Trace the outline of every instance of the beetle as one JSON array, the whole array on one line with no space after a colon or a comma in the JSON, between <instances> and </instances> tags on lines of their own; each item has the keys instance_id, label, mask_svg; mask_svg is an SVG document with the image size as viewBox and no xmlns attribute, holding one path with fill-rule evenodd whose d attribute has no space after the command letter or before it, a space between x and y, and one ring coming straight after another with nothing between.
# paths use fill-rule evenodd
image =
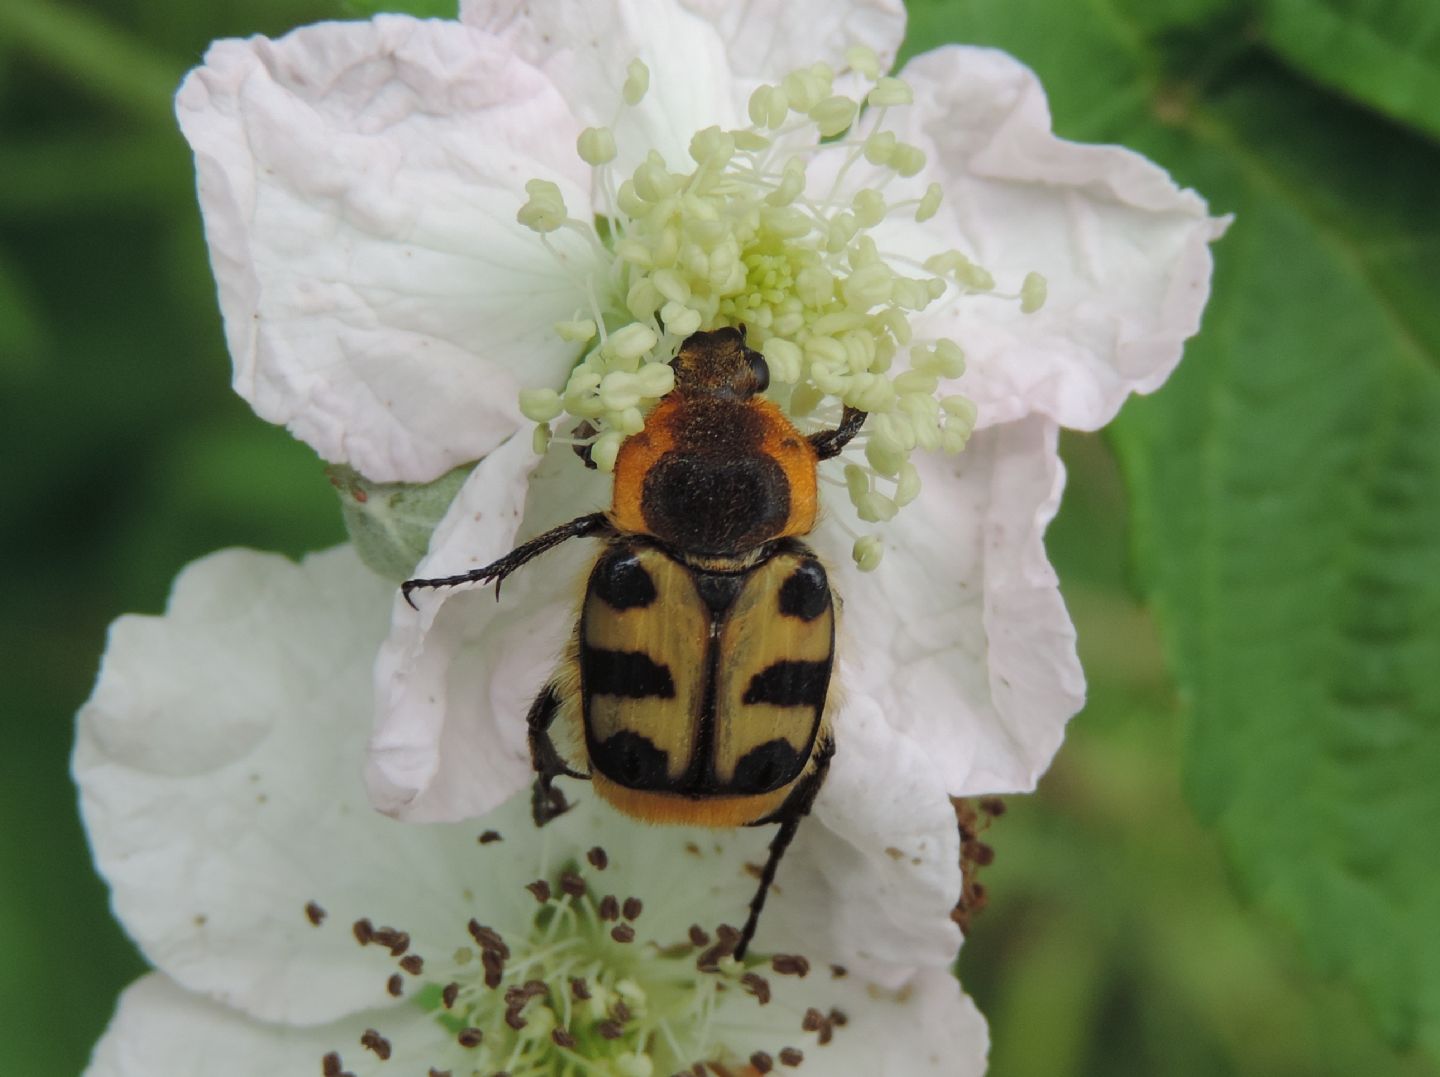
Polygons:
<instances>
[{"instance_id":1,"label":"beetle","mask_svg":"<svg viewBox=\"0 0 1440 1077\"><path fill-rule=\"evenodd\" d=\"M414 590L488 581L497 585L531 559L572 538L597 537L605 542L590 570L573 638L558 671L542 689L526 718L535 778L532 801L533 820L542 826L569 808L556 777L589 778L597 794L623 813L646 821L716 827L778 825L735 954L744 957L780 861L822 785L834 750L827 710L835 645L836 602L824 566L801 538L813 529L817 514L817 463L837 455L862 427L867 414L846 405L838 427L804 436L764 393L770 378L764 357L747 347L744 328L724 328L687 337L671 364L675 385L617 451L610 510L585 515L535 537L489 565L459 575L405 581L401 591L408 602Z\"/></svg>"}]
</instances>

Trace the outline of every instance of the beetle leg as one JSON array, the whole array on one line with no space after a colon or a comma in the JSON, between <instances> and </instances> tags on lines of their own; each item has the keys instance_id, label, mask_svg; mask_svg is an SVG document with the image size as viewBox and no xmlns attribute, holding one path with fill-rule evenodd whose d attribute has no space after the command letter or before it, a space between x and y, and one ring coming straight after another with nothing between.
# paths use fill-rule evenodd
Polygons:
<instances>
[{"instance_id":1,"label":"beetle leg","mask_svg":"<svg viewBox=\"0 0 1440 1077\"><path fill-rule=\"evenodd\" d=\"M816 746L815 766L775 814L750 825L761 825L771 822L780 822L780 827L770 844L768 858L761 872L759 887L750 903L749 912L734 953L736 960L743 958L758 926L758 921L780 862L797 831L800 822L809 812L826 776L834 748L833 741L827 739Z\"/></svg>"},{"instance_id":2,"label":"beetle leg","mask_svg":"<svg viewBox=\"0 0 1440 1077\"><path fill-rule=\"evenodd\" d=\"M528 541L493 563L466 573L446 577L408 580L401 584L402 595L412 608L416 608L410 593L419 588L439 588L474 582L495 582L495 593L498 601L502 580L530 560L569 539L611 532L611 526L605 513L595 513L574 519Z\"/></svg>"},{"instance_id":3,"label":"beetle leg","mask_svg":"<svg viewBox=\"0 0 1440 1077\"><path fill-rule=\"evenodd\" d=\"M868 413L859 410L846 405L843 409L841 424L833 430L822 431L812 435L808 439L816 451L819 460L827 460L839 454L860 430L864 423Z\"/></svg>"},{"instance_id":4,"label":"beetle leg","mask_svg":"<svg viewBox=\"0 0 1440 1077\"><path fill-rule=\"evenodd\" d=\"M550 736L549 729L561 703L561 696L555 684L551 683L545 686L533 704L527 717L529 746L536 776L532 791L532 817L537 827L542 826L569 810L571 806L560 789L556 788L553 783L558 776L584 778L565 765Z\"/></svg>"}]
</instances>

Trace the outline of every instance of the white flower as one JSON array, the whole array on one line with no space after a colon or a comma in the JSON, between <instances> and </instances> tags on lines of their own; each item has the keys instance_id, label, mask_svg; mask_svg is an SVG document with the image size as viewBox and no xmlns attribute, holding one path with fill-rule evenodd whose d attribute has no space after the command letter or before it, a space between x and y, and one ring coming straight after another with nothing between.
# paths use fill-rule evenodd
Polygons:
<instances>
[{"instance_id":1,"label":"white flower","mask_svg":"<svg viewBox=\"0 0 1440 1077\"><path fill-rule=\"evenodd\" d=\"M194 564L179 578L165 617L125 617L114 625L96 691L82 711L74 766L92 844L120 918L158 970L129 989L88 1070L93 1075L444 1072L562 1075L572 1054L589 1059L591 1074L666 1074L707 1059L740 1069L754 1053L799 1049L813 1070L830 1074L980 1074L987 1045L983 1023L948 971L959 937L947 914L960 885L955 818L923 757L893 769L836 764L832 826L806 825L784 864L757 942L810 960L808 976L703 953L720 938L716 925L741 917L754 883L744 864L759 857L770 834L650 828L617 817L584 790L575 809L537 832L524 797L469 825L406 826L372 812L360 784L371 654L385 631L389 591L344 548L294 565L280 557L229 551ZM544 879L552 893L543 903L527 885ZM902 781L926 800L895 794ZM694 945L691 924L710 935Z\"/></svg>"},{"instance_id":2,"label":"white flower","mask_svg":"<svg viewBox=\"0 0 1440 1077\"><path fill-rule=\"evenodd\" d=\"M686 203L676 225L704 257L679 263L667 226L637 223L705 168L756 166L763 236L781 235L797 198L810 232L784 249L775 295L744 309L800 422L830 420L840 399L873 403L864 462L826 464L821 475L841 490L813 537L847 606L835 726L840 756L857 752L867 722L887 730L878 743L918 747L954 795L1031 789L1084 696L1071 627L1041 543L1064 480L1054 448L1059 425L1093 430L1109 420L1129 393L1157 388L1176 363L1208 296L1209 243L1221 230L1200 200L1135 153L1055 139L1041 88L1028 70L996 51L950 46L914 59L895 82L874 79L893 59L904 29L899 3L777 0L739 5L692 0L563 0L531 5L473 0L456 23L390 19L309 27L279 41L219 42L179 94L179 116L193 147L238 389L260 413L374 480L420 482L484 455L435 535L417 575L448 576L491 561L540 529L606 506L605 478L583 472L559 441L536 470L526 415L547 425L561 409L595 418L603 432L592 447L602 463L660 385L633 381L699 318L719 319L766 292L763 280L725 278L726 254L755 238L703 198ZM567 636L583 549L561 549L507 581L504 602L457 591L429 593L418 615L399 602L376 669L380 711L368 778L375 803L406 820L458 820L491 810L530 780L521 718ZM816 150L817 135L840 130L856 115L841 99L873 88L869 109L838 144ZM869 525L904 508L884 530L885 561L873 572L879 544ZM612 222L609 248L590 229L596 215ZM860 321L824 320L832 300ZM830 795L815 810L825 822L839 799Z\"/></svg>"}]
</instances>

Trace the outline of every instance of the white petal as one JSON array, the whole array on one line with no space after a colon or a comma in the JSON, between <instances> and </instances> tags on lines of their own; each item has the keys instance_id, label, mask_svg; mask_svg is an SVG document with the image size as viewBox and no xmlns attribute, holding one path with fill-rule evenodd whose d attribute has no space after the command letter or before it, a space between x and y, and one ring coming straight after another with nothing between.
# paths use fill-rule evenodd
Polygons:
<instances>
[{"instance_id":1,"label":"white petal","mask_svg":"<svg viewBox=\"0 0 1440 1077\"><path fill-rule=\"evenodd\" d=\"M813 967L804 981L769 974L773 999L758 1011L743 998L720 1003L713 1022L721 1038L743 1055L750 1050L763 1050L775 1057L783 1044L803 1051L800 1073L812 1069L829 1077L978 1077L985 1072L989 1041L985 1021L949 971L923 969L894 990L877 986L850 972L837 977L828 969ZM832 1041L822 1046L815 1034L800 1031L806 1008L814 1008L824 1015L839 1010L846 1023L835 1028Z\"/></svg>"},{"instance_id":2,"label":"white petal","mask_svg":"<svg viewBox=\"0 0 1440 1077\"><path fill-rule=\"evenodd\" d=\"M277 40L218 41L178 92L176 113L196 155L201 201L238 390L263 418L286 425L327 459L347 462L375 481L425 481L490 450L519 426L518 387L562 384L574 354L549 329L575 313L582 295L535 236L515 222L527 178L557 181L574 211L587 213L589 174L573 151L579 126L548 79L481 32L452 23L383 16L370 23L328 23L305 28ZM558 244L572 260L592 257L580 244L563 240Z\"/></svg>"},{"instance_id":3,"label":"white petal","mask_svg":"<svg viewBox=\"0 0 1440 1077\"><path fill-rule=\"evenodd\" d=\"M925 227L993 272L1001 291L1017 292L1026 272L1040 272L1048 281L1048 300L1039 313L1024 315L1015 300L968 298L950 312L926 319L925 332L953 335L967 351L971 365L960 387L977 403L982 426L1038 412L1066 426L1092 430L1111 420L1128 394L1157 389L1179 361L1184 340L1196 332L1208 293L1212 262L1208 246L1229 222L1208 217L1204 201L1192 191L1178 189L1163 170L1127 148L1069 143L1053 136L1044 92L1033 73L1003 52L953 45L914 58L902 74L915 87L916 105L896 115L900 136L926 149L931 175L946 191L942 214Z\"/></svg>"},{"instance_id":4,"label":"white petal","mask_svg":"<svg viewBox=\"0 0 1440 1077\"><path fill-rule=\"evenodd\" d=\"M396 597L390 634L380 651L375 670L377 718L367 779L375 806L408 821L450 821L483 815L529 783L532 774L524 722L532 701L554 672L573 625L585 559L594 555L594 542L572 541L544 555L505 580L499 602L492 588L446 588L413 592L418 612ZM557 444L537 470L528 435L517 435L479 464L432 537L430 552L415 570L418 578L460 574L504 556L521 540L609 504L606 480L584 469L570 450Z\"/></svg>"},{"instance_id":5,"label":"white petal","mask_svg":"<svg viewBox=\"0 0 1440 1077\"><path fill-rule=\"evenodd\" d=\"M877 53L882 71L890 69L903 39L906 19L904 5L894 0L679 0L682 6L714 24L726 45L733 69L741 76L775 82L793 70L824 60L838 69L844 62L844 52L853 45L866 45Z\"/></svg>"},{"instance_id":6,"label":"white petal","mask_svg":"<svg viewBox=\"0 0 1440 1077\"><path fill-rule=\"evenodd\" d=\"M523 0L465 0L461 5L462 22L499 36L524 60L539 67L554 81L585 125L614 127L620 151L617 166L626 176L650 149L658 151L671 167L687 171L695 166L687 151L693 133L714 124L729 128L739 125L752 83L738 82L722 36L710 21L672 0L548 0L544 3L528 3ZM622 109L622 89L630 62L638 58L650 69L650 90L639 106Z\"/></svg>"},{"instance_id":7,"label":"white petal","mask_svg":"<svg viewBox=\"0 0 1440 1077\"><path fill-rule=\"evenodd\" d=\"M921 967L950 968L958 951L961 933L949 916L961 892L958 827L940 769L930 762L926 748L889 724L872 698L852 693L835 719L836 755L810 821L804 823L777 876L777 893L784 896L762 921L757 940L760 950L784 950L787 939L820 937L810 945L821 952L849 953L853 971L896 988Z\"/></svg>"},{"instance_id":8,"label":"white petal","mask_svg":"<svg viewBox=\"0 0 1440 1077\"><path fill-rule=\"evenodd\" d=\"M188 992L161 974L150 974L130 986L121 996L115 1014L92 1055L85 1077L252 1077L256 1074L320 1074L322 1058L331 1051L339 1052L347 1070L358 1075L392 1072L422 1073L435 1062L457 1052L452 1039L443 1028L416 1007L400 1005L383 1011L372 1011L318 1027L300 1028L262 1023ZM359 1044L360 1035L372 1027L390 1040L394 1052L386 1065Z\"/></svg>"},{"instance_id":9,"label":"white petal","mask_svg":"<svg viewBox=\"0 0 1440 1077\"><path fill-rule=\"evenodd\" d=\"M164 618L128 616L114 623L95 692L80 713L74 769L96 862L111 886L115 911L150 960L184 985L264 1019L314 1024L390 1001L383 987L394 966L355 944L347 925L362 915L391 925L464 923L467 858L476 847L473 828L407 828L372 811L360 781L366 716L371 708L369 665L383 631L391 586L368 573L346 547L295 565L279 557L234 550L203 559L180 575ZM323 928L311 926L304 908L313 899L331 913Z\"/></svg>"},{"instance_id":10,"label":"white petal","mask_svg":"<svg viewBox=\"0 0 1440 1077\"><path fill-rule=\"evenodd\" d=\"M856 997L846 1013L850 1020L833 1041L847 1068L833 1072L920 1077L929 1074L947 1077L978 1077L986 1072L989 1039L985 1021L969 997L963 994L953 974L929 968L921 971L907 984L890 996L866 990L864 998ZM828 1059L819 1047L814 1057Z\"/></svg>"},{"instance_id":11,"label":"white petal","mask_svg":"<svg viewBox=\"0 0 1440 1077\"><path fill-rule=\"evenodd\" d=\"M1057 428L1048 420L1034 418L979 432L958 458L918 453L914 459L923 480L922 495L881 532L888 551L876 572L859 573L848 558L850 539L832 518L814 536L816 546L830 558L833 578L847 606L839 647L845 683L853 697L870 697L892 726L922 745L954 796L1030 790L1058 747L1067 721L1083 703L1083 678L1075 652L1074 632L1043 547L1043 532L1057 508L1065 474L1055 450ZM831 517L850 516L849 507L831 504Z\"/></svg>"}]
</instances>

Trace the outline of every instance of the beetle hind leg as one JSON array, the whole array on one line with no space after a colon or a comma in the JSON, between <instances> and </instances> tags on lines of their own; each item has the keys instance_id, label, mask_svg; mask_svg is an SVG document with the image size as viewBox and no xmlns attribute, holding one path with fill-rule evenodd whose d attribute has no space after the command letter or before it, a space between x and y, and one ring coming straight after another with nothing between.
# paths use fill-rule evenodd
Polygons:
<instances>
[{"instance_id":1,"label":"beetle hind leg","mask_svg":"<svg viewBox=\"0 0 1440 1077\"><path fill-rule=\"evenodd\" d=\"M768 857L762 869L758 888L750 903L748 915L734 953L736 960L742 959L753 937L780 862L798 830L800 822L809 812L826 776L834 749L833 742L827 739L816 746L814 768L804 778L778 811L771 816L751 824L756 825L777 822L781 825L770 843Z\"/></svg>"},{"instance_id":2,"label":"beetle hind leg","mask_svg":"<svg viewBox=\"0 0 1440 1077\"><path fill-rule=\"evenodd\" d=\"M532 789L532 817L537 827L542 826L568 811L571 805L561 790L555 787L554 780L558 777L585 778L567 766L556 747L550 734L550 728L564 700L558 684L552 681L544 687L532 706L527 717L529 747L536 776Z\"/></svg>"}]
</instances>

